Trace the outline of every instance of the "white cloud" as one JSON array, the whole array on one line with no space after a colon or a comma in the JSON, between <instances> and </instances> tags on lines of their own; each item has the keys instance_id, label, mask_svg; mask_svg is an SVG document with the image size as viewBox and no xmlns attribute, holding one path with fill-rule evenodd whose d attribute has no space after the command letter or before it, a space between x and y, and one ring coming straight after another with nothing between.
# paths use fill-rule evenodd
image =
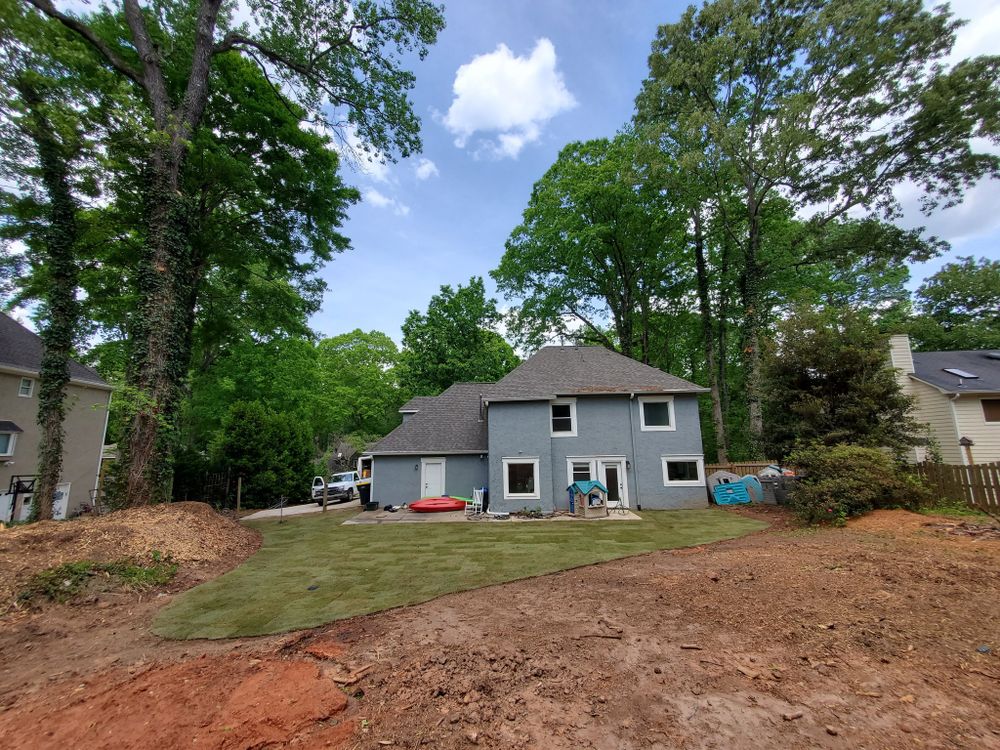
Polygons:
<instances>
[{"instance_id":1,"label":"white cloud","mask_svg":"<svg viewBox=\"0 0 1000 750\"><path fill-rule=\"evenodd\" d=\"M948 61L953 63L965 58L981 55L991 55L997 53L996 31L1000 24L1000 3L996 0L953 0L949 3L954 17L970 21L956 33L956 42Z\"/></svg>"},{"instance_id":2,"label":"white cloud","mask_svg":"<svg viewBox=\"0 0 1000 750\"><path fill-rule=\"evenodd\" d=\"M394 198L387 196L372 188L368 188L363 195L364 200L379 208L390 208L397 216L407 216L410 211L409 206L403 204Z\"/></svg>"},{"instance_id":3,"label":"white cloud","mask_svg":"<svg viewBox=\"0 0 1000 750\"><path fill-rule=\"evenodd\" d=\"M436 165L432 160L425 158L421 158L415 166L415 174L418 180L426 180L433 176L439 176L439 171Z\"/></svg>"},{"instance_id":4,"label":"white cloud","mask_svg":"<svg viewBox=\"0 0 1000 750\"><path fill-rule=\"evenodd\" d=\"M541 37L529 57L516 56L502 43L492 52L480 55L458 68L453 86L454 98L442 122L455 137L455 145L463 149L476 132L496 134L496 140L483 139L482 146L496 157L516 157L524 146L539 139L543 125L556 115L577 106L577 102L566 86L562 75L557 69L557 59L552 41Z\"/></svg>"}]
</instances>

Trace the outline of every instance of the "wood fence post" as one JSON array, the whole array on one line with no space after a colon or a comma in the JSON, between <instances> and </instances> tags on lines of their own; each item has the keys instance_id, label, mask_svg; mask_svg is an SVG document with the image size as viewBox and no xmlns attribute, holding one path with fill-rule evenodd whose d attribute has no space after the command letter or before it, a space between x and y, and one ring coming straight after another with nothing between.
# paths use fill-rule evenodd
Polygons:
<instances>
[{"instance_id":1,"label":"wood fence post","mask_svg":"<svg viewBox=\"0 0 1000 750\"><path fill-rule=\"evenodd\" d=\"M242 481L242 477L240 474L237 478L236 510L236 516L238 520L239 515L241 508L241 499Z\"/></svg>"}]
</instances>

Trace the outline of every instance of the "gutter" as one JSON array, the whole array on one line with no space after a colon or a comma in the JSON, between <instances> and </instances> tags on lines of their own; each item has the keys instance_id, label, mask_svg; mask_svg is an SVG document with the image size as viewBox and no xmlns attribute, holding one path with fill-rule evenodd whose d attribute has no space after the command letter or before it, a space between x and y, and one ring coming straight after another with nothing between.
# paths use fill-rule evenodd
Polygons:
<instances>
[{"instance_id":1,"label":"gutter","mask_svg":"<svg viewBox=\"0 0 1000 750\"><path fill-rule=\"evenodd\" d=\"M946 389L940 386L920 378L911 372L908 377L916 381L933 388L943 394L955 397L963 395L977 395L984 396L995 395L1000 395L1000 389L976 390L960 390Z\"/></svg>"},{"instance_id":2,"label":"gutter","mask_svg":"<svg viewBox=\"0 0 1000 750\"><path fill-rule=\"evenodd\" d=\"M105 440L106 440L110 414L111 403L113 396L113 392L109 392L107 401L105 418L101 441L101 448L98 455L97 472L95 479L93 505L95 513L99 502L99 496L101 481L101 471L103 463L104 450Z\"/></svg>"}]
</instances>

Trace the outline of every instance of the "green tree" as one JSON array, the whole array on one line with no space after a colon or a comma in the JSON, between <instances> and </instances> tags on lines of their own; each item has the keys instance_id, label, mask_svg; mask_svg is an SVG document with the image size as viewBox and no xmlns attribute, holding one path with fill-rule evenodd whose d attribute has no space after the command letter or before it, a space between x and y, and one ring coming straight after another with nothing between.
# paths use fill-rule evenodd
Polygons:
<instances>
[{"instance_id":1,"label":"green tree","mask_svg":"<svg viewBox=\"0 0 1000 750\"><path fill-rule=\"evenodd\" d=\"M244 477L243 496L248 507L268 505L282 498L294 502L308 497L314 464L314 450L308 431L304 424L292 415L276 413L259 402L237 402L229 408L213 452L219 463L229 468L232 474Z\"/></svg>"},{"instance_id":2,"label":"green tree","mask_svg":"<svg viewBox=\"0 0 1000 750\"><path fill-rule=\"evenodd\" d=\"M778 325L777 341L764 358L764 393L769 427L768 449L773 457L784 458L797 447L813 443L832 445L843 443L872 448L887 448L899 455L916 442L920 427L911 416L912 400L902 392L888 358L888 339L866 315L847 309L802 307L796 309Z\"/></svg>"},{"instance_id":3,"label":"green tree","mask_svg":"<svg viewBox=\"0 0 1000 750\"><path fill-rule=\"evenodd\" d=\"M399 422L398 408L403 402L397 379L396 367L400 356L396 344L384 333L377 331L366 332L357 329L351 332L321 340L318 345L319 365L323 392L328 402L327 412L332 434L339 436L355 436L370 439L384 435L393 429Z\"/></svg>"},{"instance_id":4,"label":"green tree","mask_svg":"<svg viewBox=\"0 0 1000 750\"><path fill-rule=\"evenodd\" d=\"M317 451L322 447L323 437L331 428L330 406L332 401L325 389L316 346L310 339L294 337L277 337L264 341L249 339L229 347L209 368L192 378L190 398L185 402L181 420L181 433L188 451L203 450L219 437L224 428L223 421L230 408L236 403L253 402L283 418L303 424Z\"/></svg>"},{"instance_id":5,"label":"green tree","mask_svg":"<svg viewBox=\"0 0 1000 750\"><path fill-rule=\"evenodd\" d=\"M506 297L522 299L510 322L521 343L534 349L552 337L565 337L582 326L581 336L646 363L651 359L652 306L670 292L690 285L691 268L678 258L677 248L682 239L682 216L662 205L661 196L647 185L635 155L635 140L624 133L612 140L603 139L568 144L543 177L535 184L521 223L510 235L500 264L491 274Z\"/></svg>"},{"instance_id":6,"label":"green tree","mask_svg":"<svg viewBox=\"0 0 1000 750\"><path fill-rule=\"evenodd\" d=\"M653 129L656 142L683 168L692 170L712 191L712 205L734 245L740 313L740 340L752 451L759 454L763 435L760 374L762 333L767 325L761 262L769 239L768 211L778 197L796 213L809 210L813 215L804 230L786 238L793 249L809 240L810 232L859 208L890 219L900 212L892 188L908 179L924 188L926 210L958 201L964 189L981 177L1000 175L1000 157L973 150L972 138L997 142L1000 105L997 86L1000 57L980 57L946 68L942 61L951 51L957 26L945 6L926 11L919 0L847 0L833 4L803 0L775 3L759 0L719 0L686 11L679 22L660 27L650 58L650 71L637 102L639 126Z\"/></svg>"},{"instance_id":7,"label":"green tree","mask_svg":"<svg viewBox=\"0 0 1000 750\"><path fill-rule=\"evenodd\" d=\"M907 324L917 349L925 351L1000 349L1000 261L983 258L961 257L955 262L944 265L939 271L928 278L917 290L916 303L919 313Z\"/></svg>"},{"instance_id":8,"label":"green tree","mask_svg":"<svg viewBox=\"0 0 1000 750\"><path fill-rule=\"evenodd\" d=\"M14 265L20 273L34 273L43 279L38 297L41 313L40 335L43 343L37 416L40 432L33 518L51 519L52 501L62 473L66 392L70 379L69 362L81 330L80 307L78 302L79 244L87 229L80 204L97 194L92 165L95 155L91 139L98 130L100 103L88 102L81 90L99 74L87 50L55 23L39 23L37 18L28 18L20 7L6 5L0 13L5 30L0 37L0 174L17 186L4 193L0 211L4 239L23 241L28 254ZM52 62L44 52L59 47L63 49L60 61Z\"/></svg>"},{"instance_id":9,"label":"green tree","mask_svg":"<svg viewBox=\"0 0 1000 750\"><path fill-rule=\"evenodd\" d=\"M341 131L348 122L365 145L382 153L407 155L420 149L419 124L407 96L414 76L402 67L401 54L414 51L422 58L443 26L441 9L425 0L392 0L388 2L332 3L319 0L266 2L250 0L255 26L232 26L220 0L160 3L155 9L144 8L135 0L122 0L121 16L107 10L78 15L62 12L49 0L26 0L33 8L58 21L93 47L110 69L134 86L145 105L141 196L145 214L141 234L141 260L137 281L141 306L131 328L133 363L128 372L131 385L146 395L130 423L122 449L122 493L130 503L144 503L162 497L169 468L171 427L189 362L191 275L196 259L192 254L191 223L193 196L186 192L183 177L191 140L197 137L208 104L211 74L222 57L238 55L263 66L278 79L283 98L293 97L303 112Z\"/></svg>"},{"instance_id":10,"label":"green tree","mask_svg":"<svg viewBox=\"0 0 1000 750\"><path fill-rule=\"evenodd\" d=\"M497 380L514 368L519 361L513 349L495 329L501 319L495 300L486 297L484 281L481 277L473 277L467 286L458 285L454 290L450 285L443 285L439 293L431 298L426 314L411 310L403 325L403 351L400 358L399 378L402 391L408 395L437 395L457 381L490 382Z\"/></svg>"}]
</instances>

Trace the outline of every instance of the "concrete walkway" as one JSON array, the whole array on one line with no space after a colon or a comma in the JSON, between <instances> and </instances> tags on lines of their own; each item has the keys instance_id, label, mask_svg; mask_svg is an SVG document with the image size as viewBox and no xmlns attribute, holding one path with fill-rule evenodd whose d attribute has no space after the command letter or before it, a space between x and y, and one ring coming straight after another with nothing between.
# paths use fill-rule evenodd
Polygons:
<instances>
[{"instance_id":1,"label":"concrete walkway","mask_svg":"<svg viewBox=\"0 0 1000 750\"><path fill-rule=\"evenodd\" d=\"M302 504L287 506L283 509L269 509L258 511L239 520L255 520L271 518L289 517L323 512L322 505L315 503ZM358 499L341 503L328 503L328 510L337 510L360 509L361 505Z\"/></svg>"}]
</instances>

